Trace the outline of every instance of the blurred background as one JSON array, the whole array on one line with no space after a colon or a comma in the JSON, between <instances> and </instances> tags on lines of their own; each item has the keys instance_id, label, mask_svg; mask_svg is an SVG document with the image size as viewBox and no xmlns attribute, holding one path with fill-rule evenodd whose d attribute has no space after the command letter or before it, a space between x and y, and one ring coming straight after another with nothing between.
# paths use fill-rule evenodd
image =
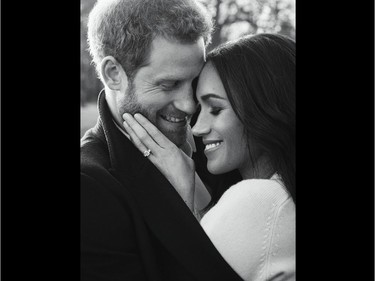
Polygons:
<instances>
[{"instance_id":1,"label":"blurred background","mask_svg":"<svg viewBox=\"0 0 375 281\"><path fill-rule=\"evenodd\" d=\"M295 39L295 0L200 0L208 9L214 19L216 27L212 37L212 42L209 47L208 51L223 42L234 39L246 34L253 34L265 32L272 32L286 35ZM81 0L81 138L84 132L95 124L98 114L96 106L96 102L98 94L103 87L95 72L94 66L91 63L91 58L88 49L86 33L87 33L87 19L89 13L97 0Z\"/></svg>"}]
</instances>

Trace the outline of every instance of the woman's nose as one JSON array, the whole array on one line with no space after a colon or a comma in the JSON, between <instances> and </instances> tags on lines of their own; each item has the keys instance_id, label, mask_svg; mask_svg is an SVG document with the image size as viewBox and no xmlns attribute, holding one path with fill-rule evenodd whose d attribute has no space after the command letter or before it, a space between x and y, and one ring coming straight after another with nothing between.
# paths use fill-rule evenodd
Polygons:
<instances>
[{"instance_id":1,"label":"woman's nose","mask_svg":"<svg viewBox=\"0 0 375 281\"><path fill-rule=\"evenodd\" d=\"M205 122L204 119L205 119L203 115L204 114L199 113L199 115L195 124L192 130L193 135L197 137L201 137L209 133L210 131L207 120Z\"/></svg>"}]
</instances>

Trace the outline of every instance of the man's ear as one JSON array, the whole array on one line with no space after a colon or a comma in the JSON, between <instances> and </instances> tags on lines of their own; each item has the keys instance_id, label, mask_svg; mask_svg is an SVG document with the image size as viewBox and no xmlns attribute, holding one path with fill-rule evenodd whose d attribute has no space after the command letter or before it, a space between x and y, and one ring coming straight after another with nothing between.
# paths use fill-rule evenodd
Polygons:
<instances>
[{"instance_id":1,"label":"man's ear","mask_svg":"<svg viewBox=\"0 0 375 281\"><path fill-rule=\"evenodd\" d=\"M107 56L102 60L101 65L101 69L100 67L102 77L105 84L107 86L112 90L121 91L123 90L122 87L127 87L128 79L126 74L123 68L119 62L112 56Z\"/></svg>"}]
</instances>

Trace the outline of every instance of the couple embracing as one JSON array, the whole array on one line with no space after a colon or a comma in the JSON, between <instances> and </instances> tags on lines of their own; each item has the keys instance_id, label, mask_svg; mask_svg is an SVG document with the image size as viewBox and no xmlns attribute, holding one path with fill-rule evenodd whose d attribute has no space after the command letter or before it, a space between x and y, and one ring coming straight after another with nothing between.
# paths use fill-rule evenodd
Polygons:
<instances>
[{"instance_id":1,"label":"couple embracing","mask_svg":"<svg viewBox=\"0 0 375 281\"><path fill-rule=\"evenodd\" d=\"M202 5L193 0L102 0L96 4L89 16L88 35L90 50L98 74L105 87L98 97L99 118L96 126L86 132L81 141L81 280L295 280L295 42L286 36L271 34L249 35L221 45L206 54L213 27L212 20ZM198 141L203 142L208 172L217 176L237 170L242 178L225 190L217 189L200 178L193 155L197 153ZM195 124L189 124L194 115Z\"/></svg>"}]
</instances>

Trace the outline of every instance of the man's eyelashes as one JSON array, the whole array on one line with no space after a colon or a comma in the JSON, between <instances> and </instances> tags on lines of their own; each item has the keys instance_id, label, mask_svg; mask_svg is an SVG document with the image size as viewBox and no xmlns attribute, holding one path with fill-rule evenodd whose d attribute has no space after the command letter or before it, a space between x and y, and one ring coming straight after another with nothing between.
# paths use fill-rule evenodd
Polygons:
<instances>
[{"instance_id":1,"label":"man's eyelashes","mask_svg":"<svg viewBox=\"0 0 375 281\"><path fill-rule=\"evenodd\" d=\"M159 85L161 86L163 90L172 90L176 88L180 85L180 81L172 81L168 82L164 82Z\"/></svg>"}]
</instances>

